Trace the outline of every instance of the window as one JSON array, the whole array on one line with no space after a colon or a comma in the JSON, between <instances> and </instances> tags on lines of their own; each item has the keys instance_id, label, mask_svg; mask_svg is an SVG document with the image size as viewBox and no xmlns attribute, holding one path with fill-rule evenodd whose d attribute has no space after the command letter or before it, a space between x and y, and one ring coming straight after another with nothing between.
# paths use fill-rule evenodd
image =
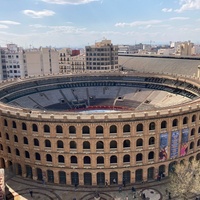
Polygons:
<instances>
[{"instance_id":1,"label":"window","mask_svg":"<svg viewBox=\"0 0 200 200\"><path fill-rule=\"evenodd\" d=\"M18 138L15 134L14 137L14 142L18 142Z\"/></svg>"},{"instance_id":2,"label":"window","mask_svg":"<svg viewBox=\"0 0 200 200\"><path fill-rule=\"evenodd\" d=\"M14 121L12 121L12 128L15 128L16 130L17 126L15 121Z\"/></svg>"},{"instance_id":3,"label":"window","mask_svg":"<svg viewBox=\"0 0 200 200\"><path fill-rule=\"evenodd\" d=\"M129 148L130 146L130 140L124 140L123 144L123 148Z\"/></svg>"},{"instance_id":4,"label":"window","mask_svg":"<svg viewBox=\"0 0 200 200\"><path fill-rule=\"evenodd\" d=\"M75 156L71 156L70 161L71 159L71 164L74 163L76 164L77 162L77 157Z\"/></svg>"},{"instance_id":5,"label":"window","mask_svg":"<svg viewBox=\"0 0 200 200\"><path fill-rule=\"evenodd\" d=\"M154 159L154 152L149 152L148 157L149 161L150 160Z\"/></svg>"},{"instance_id":6,"label":"window","mask_svg":"<svg viewBox=\"0 0 200 200\"><path fill-rule=\"evenodd\" d=\"M138 161L142 161L143 157L144 156L140 153L136 155L136 163Z\"/></svg>"},{"instance_id":7,"label":"window","mask_svg":"<svg viewBox=\"0 0 200 200\"><path fill-rule=\"evenodd\" d=\"M117 148L117 142L115 141L111 141L110 144L110 148Z\"/></svg>"},{"instance_id":8,"label":"window","mask_svg":"<svg viewBox=\"0 0 200 200\"><path fill-rule=\"evenodd\" d=\"M123 162L130 162L130 155L124 155L123 160Z\"/></svg>"},{"instance_id":9,"label":"window","mask_svg":"<svg viewBox=\"0 0 200 200\"><path fill-rule=\"evenodd\" d=\"M166 121L162 121L161 124L161 129L167 128L167 122Z\"/></svg>"},{"instance_id":10,"label":"window","mask_svg":"<svg viewBox=\"0 0 200 200\"><path fill-rule=\"evenodd\" d=\"M100 156L98 156L97 159L97 164L104 164L104 157Z\"/></svg>"},{"instance_id":11,"label":"window","mask_svg":"<svg viewBox=\"0 0 200 200\"><path fill-rule=\"evenodd\" d=\"M11 153L11 150L9 146L7 148L8 153Z\"/></svg>"},{"instance_id":12,"label":"window","mask_svg":"<svg viewBox=\"0 0 200 200\"><path fill-rule=\"evenodd\" d=\"M86 142L83 142L83 149L90 149L90 143L88 141L84 141Z\"/></svg>"},{"instance_id":13,"label":"window","mask_svg":"<svg viewBox=\"0 0 200 200\"><path fill-rule=\"evenodd\" d=\"M82 134L90 134L90 130L88 126L84 126L82 129Z\"/></svg>"},{"instance_id":14,"label":"window","mask_svg":"<svg viewBox=\"0 0 200 200\"><path fill-rule=\"evenodd\" d=\"M91 164L91 160L89 156L85 156L83 160L84 164Z\"/></svg>"},{"instance_id":15,"label":"window","mask_svg":"<svg viewBox=\"0 0 200 200\"><path fill-rule=\"evenodd\" d=\"M136 128L136 132L140 132L143 131L143 124L139 123L141 124L138 124Z\"/></svg>"},{"instance_id":16,"label":"window","mask_svg":"<svg viewBox=\"0 0 200 200\"><path fill-rule=\"evenodd\" d=\"M104 143L102 141L98 141L96 144L96 149L103 149L104 147Z\"/></svg>"},{"instance_id":17,"label":"window","mask_svg":"<svg viewBox=\"0 0 200 200\"><path fill-rule=\"evenodd\" d=\"M143 140L142 139L138 139L136 143L136 146L139 147L143 146Z\"/></svg>"},{"instance_id":18,"label":"window","mask_svg":"<svg viewBox=\"0 0 200 200\"><path fill-rule=\"evenodd\" d=\"M50 140L45 140L45 147L51 147L51 143Z\"/></svg>"},{"instance_id":19,"label":"window","mask_svg":"<svg viewBox=\"0 0 200 200\"><path fill-rule=\"evenodd\" d=\"M6 133L6 140L9 140L9 135L10 134Z\"/></svg>"},{"instance_id":20,"label":"window","mask_svg":"<svg viewBox=\"0 0 200 200\"><path fill-rule=\"evenodd\" d=\"M69 134L76 134L76 128L74 126L70 126L69 129Z\"/></svg>"},{"instance_id":21,"label":"window","mask_svg":"<svg viewBox=\"0 0 200 200\"><path fill-rule=\"evenodd\" d=\"M176 119L174 119L172 123L173 128L174 127L178 126L178 120Z\"/></svg>"},{"instance_id":22,"label":"window","mask_svg":"<svg viewBox=\"0 0 200 200\"><path fill-rule=\"evenodd\" d=\"M48 162L52 162L52 156L49 154L47 154L46 157L46 161Z\"/></svg>"},{"instance_id":23,"label":"window","mask_svg":"<svg viewBox=\"0 0 200 200\"><path fill-rule=\"evenodd\" d=\"M65 161L64 156L63 155L59 155L58 158L58 162L60 163L64 163Z\"/></svg>"},{"instance_id":24,"label":"window","mask_svg":"<svg viewBox=\"0 0 200 200\"><path fill-rule=\"evenodd\" d=\"M154 137L150 137L149 140L149 145L154 145L155 143L155 138Z\"/></svg>"},{"instance_id":25,"label":"window","mask_svg":"<svg viewBox=\"0 0 200 200\"><path fill-rule=\"evenodd\" d=\"M4 119L4 126L8 126L8 124L6 119Z\"/></svg>"},{"instance_id":26,"label":"window","mask_svg":"<svg viewBox=\"0 0 200 200\"><path fill-rule=\"evenodd\" d=\"M59 140L57 142L57 148L64 148L63 141Z\"/></svg>"},{"instance_id":27,"label":"window","mask_svg":"<svg viewBox=\"0 0 200 200\"><path fill-rule=\"evenodd\" d=\"M25 136L23 139L24 144L28 144L28 140Z\"/></svg>"},{"instance_id":28,"label":"window","mask_svg":"<svg viewBox=\"0 0 200 200\"><path fill-rule=\"evenodd\" d=\"M155 123L153 122L152 121L149 125L149 130L155 130Z\"/></svg>"},{"instance_id":29,"label":"window","mask_svg":"<svg viewBox=\"0 0 200 200\"><path fill-rule=\"evenodd\" d=\"M34 132L38 132L38 126L36 124L32 124L32 131Z\"/></svg>"},{"instance_id":30,"label":"window","mask_svg":"<svg viewBox=\"0 0 200 200\"><path fill-rule=\"evenodd\" d=\"M43 129L44 127L44 132L46 133L50 133L50 127L48 125L44 125Z\"/></svg>"},{"instance_id":31,"label":"window","mask_svg":"<svg viewBox=\"0 0 200 200\"><path fill-rule=\"evenodd\" d=\"M28 151L25 151L25 158L30 158L30 155Z\"/></svg>"},{"instance_id":32,"label":"window","mask_svg":"<svg viewBox=\"0 0 200 200\"><path fill-rule=\"evenodd\" d=\"M76 149L77 148L76 143L75 141L71 141L70 144L70 149Z\"/></svg>"},{"instance_id":33,"label":"window","mask_svg":"<svg viewBox=\"0 0 200 200\"><path fill-rule=\"evenodd\" d=\"M20 156L20 153L18 149L15 149L15 152L17 156Z\"/></svg>"},{"instance_id":34,"label":"window","mask_svg":"<svg viewBox=\"0 0 200 200\"><path fill-rule=\"evenodd\" d=\"M35 153L35 160L41 160L40 154L39 153Z\"/></svg>"},{"instance_id":35,"label":"window","mask_svg":"<svg viewBox=\"0 0 200 200\"><path fill-rule=\"evenodd\" d=\"M27 127L25 123L22 123L22 130L27 130Z\"/></svg>"},{"instance_id":36,"label":"window","mask_svg":"<svg viewBox=\"0 0 200 200\"><path fill-rule=\"evenodd\" d=\"M115 125L111 125L113 126L110 126L110 133L117 133L117 127Z\"/></svg>"},{"instance_id":37,"label":"window","mask_svg":"<svg viewBox=\"0 0 200 200\"><path fill-rule=\"evenodd\" d=\"M58 125L56 127L56 133L63 133L63 129L62 126Z\"/></svg>"},{"instance_id":38,"label":"window","mask_svg":"<svg viewBox=\"0 0 200 200\"><path fill-rule=\"evenodd\" d=\"M39 146L39 140L35 138L34 141L34 146Z\"/></svg>"},{"instance_id":39,"label":"window","mask_svg":"<svg viewBox=\"0 0 200 200\"><path fill-rule=\"evenodd\" d=\"M183 125L187 124L188 123L188 119L189 118L185 117L183 119Z\"/></svg>"},{"instance_id":40,"label":"window","mask_svg":"<svg viewBox=\"0 0 200 200\"><path fill-rule=\"evenodd\" d=\"M124 125L123 129L123 133L130 132L130 125L126 124L127 125Z\"/></svg>"}]
</instances>

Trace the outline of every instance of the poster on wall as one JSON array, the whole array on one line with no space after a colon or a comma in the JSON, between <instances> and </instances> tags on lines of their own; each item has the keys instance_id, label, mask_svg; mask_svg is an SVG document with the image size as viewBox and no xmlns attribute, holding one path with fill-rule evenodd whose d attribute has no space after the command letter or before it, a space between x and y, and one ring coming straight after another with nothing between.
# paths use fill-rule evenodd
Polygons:
<instances>
[{"instance_id":1,"label":"poster on wall","mask_svg":"<svg viewBox=\"0 0 200 200\"><path fill-rule=\"evenodd\" d=\"M181 143L180 152L180 156L185 156L187 154L188 148L188 142L189 132L189 128L184 128L186 129L182 129L182 134Z\"/></svg>"},{"instance_id":2,"label":"poster on wall","mask_svg":"<svg viewBox=\"0 0 200 200\"><path fill-rule=\"evenodd\" d=\"M176 158L178 156L179 144L179 131L177 130L173 131L172 130L171 143L170 154L170 158Z\"/></svg>"},{"instance_id":3,"label":"poster on wall","mask_svg":"<svg viewBox=\"0 0 200 200\"><path fill-rule=\"evenodd\" d=\"M5 177L4 179L5 174L4 173L4 169L2 168L0 168L0 200L4 200L5 188Z\"/></svg>"},{"instance_id":4,"label":"poster on wall","mask_svg":"<svg viewBox=\"0 0 200 200\"><path fill-rule=\"evenodd\" d=\"M167 160L168 156L168 134L167 132L165 133L160 134L160 146L159 155L159 159L160 161L164 161Z\"/></svg>"}]
</instances>

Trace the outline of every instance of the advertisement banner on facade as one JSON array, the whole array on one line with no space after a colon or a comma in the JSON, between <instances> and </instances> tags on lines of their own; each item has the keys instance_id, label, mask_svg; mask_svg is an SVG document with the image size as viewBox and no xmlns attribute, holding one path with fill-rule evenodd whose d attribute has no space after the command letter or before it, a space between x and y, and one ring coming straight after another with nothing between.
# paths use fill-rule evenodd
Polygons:
<instances>
[{"instance_id":1,"label":"advertisement banner on facade","mask_svg":"<svg viewBox=\"0 0 200 200\"><path fill-rule=\"evenodd\" d=\"M182 129L182 133L181 144L180 152L180 156L185 156L187 154L188 150L188 142L189 132L189 128L184 128L186 129Z\"/></svg>"},{"instance_id":2,"label":"advertisement banner on facade","mask_svg":"<svg viewBox=\"0 0 200 200\"><path fill-rule=\"evenodd\" d=\"M167 132L165 133L161 133L160 136L160 146L159 155L159 159L160 161L164 161L167 160L168 156L168 134Z\"/></svg>"},{"instance_id":3,"label":"advertisement banner on facade","mask_svg":"<svg viewBox=\"0 0 200 200\"><path fill-rule=\"evenodd\" d=\"M5 188L5 178L4 169L2 168L0 168L0 200L4 200Z\"/></svg>"},{"instance_id":4,"label":"advertisement banner on facade","mask_svg":"<svg viewBox=\"0 0 200 200\"><path fill-rule=\"evenodd\" d=\"M170 158L174 158L178 156L179 144L179 132L177 129L176 131L172 131L171 142L170 154Z\"/></svg>"}]
</instances>

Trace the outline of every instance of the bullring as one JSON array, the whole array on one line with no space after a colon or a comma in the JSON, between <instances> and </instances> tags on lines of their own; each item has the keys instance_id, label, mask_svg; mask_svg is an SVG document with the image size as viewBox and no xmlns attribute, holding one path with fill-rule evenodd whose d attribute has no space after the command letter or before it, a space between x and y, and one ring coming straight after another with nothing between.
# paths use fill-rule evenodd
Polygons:
<instances>
[{"instance_id":1,"label":"bullring","mask_svg":"<svg viewBox=\"0 0 200 200\"><path fill-rule=\"evenodd\" d=\"M199 123L200 119L199 110L199 98L200 92L198 79L184 76L173 76L166 74L127 72L116 72L112 73L89 73L35 77L2 82L0 90L0 114L1 122L0 129L1 135L0 139L1 145L0 164L4 169L12 166L12 170L18 175L35 180L58 184L77 185L103 185L107 182L111 184L121 184L124 180L126 184L153 180L159 175L167 175L173 168L174 163L195 158L200 159L200 132Z\"/></svg>"}]
</instances>

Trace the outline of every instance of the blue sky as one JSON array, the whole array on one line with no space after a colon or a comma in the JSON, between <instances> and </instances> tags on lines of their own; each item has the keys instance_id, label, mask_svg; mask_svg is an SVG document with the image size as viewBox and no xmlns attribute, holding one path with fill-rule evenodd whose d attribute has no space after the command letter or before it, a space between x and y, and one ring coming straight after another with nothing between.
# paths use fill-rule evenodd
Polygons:
<instances>
[{"instance_id":1,"label":"blue sky","mask_svg":"<svg viewBox=\"0 0 200 200\"><path fill-rule=\"evenodd\" d=\"M133 44L138 43L167 44L171 41L186 41L190 40L196 44L200 44L200 0L0 0L0 46L4 46L8 43L14 43L25 48L42 46L63 47L83 47L87 45L91 45L105 38L112 40L112 44Z\"/></svg>"}]
</instances>

